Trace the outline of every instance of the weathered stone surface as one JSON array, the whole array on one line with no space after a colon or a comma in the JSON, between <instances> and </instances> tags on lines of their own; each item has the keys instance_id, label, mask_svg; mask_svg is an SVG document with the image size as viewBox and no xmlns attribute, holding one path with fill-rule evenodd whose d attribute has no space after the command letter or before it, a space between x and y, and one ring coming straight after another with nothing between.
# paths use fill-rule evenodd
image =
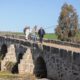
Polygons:
<instances>
[{"instance_id":1,"label":"weathered stone surface","mask_svg":"<svg viewBox=\"0 0 80 80\"><path fill-rule=\"evenodd\" d=\"M43 45L43 50L49 52L50 50L50 46L47 46Z\"/></svg>"},{"instance_id":2,"label":"weathered stone surface","mask_svg":"<svg viewBox=\"0 0 80 80\"><path fill-rule=\"evenodd\" d=\"M11 62L16 63L17 62L16 57L15 48L13 44L9 46L11 47L8 48L8 52L7 52L5 57L4 58L1 62L1 71L5 71L6 69L5 65L7 62Z\"/></svg>"},{"instance_id":3,"label":"weathered stone surface","mask_svg":"<svg viewBox=\"0 0 80 80\"><path fill-rule=\"evenodd\" d=\"M59 52L59 49L57 48L51 47L51 53L56 54L60 53Z\"/></svg>"},{"instance_id":4,"label":"weathered stone surface","mask_svg":"<svg viewBox=\"0 0 80 80\"><path fill-rule=\"evenodd\" d=\"M56 46L52 47L52 46L40 44L34 43L32 43L28 41L16 39L12 38L0 37L0 49L2 45L3 44L5 43L8 47L8 51L5 56L1 63L2 67L1 69L4 70L6 61L8 61L17 62L15 61L19 59L17 59L20 53L24 54L22 58L20 58L20 63L18 63L18 69L20 74L26 74L28 73L33 74L35 69L36 64L38 64L36 69L38 69L36 70L40 72L37 74L36 75L40 77L47 77L54 80L80 80L80 54L79 50L78 53L76 50L70 51L70 48L69 50L64 48L56 48ZM76 45L72 43L68 43L67 45L67 42L57 41L52 41L54 40L50 41L53 43L64 45L79 47L79 45ZM16 47L11 46L9 46L13 43ZM45 40L46 42L51 42L49 41L49 40ZM41 60L37 59L40 57L41 57ZM25 53L25 49L27 50ZM27 49L28 48L30 49ZM47 71L44 71L45 70Z\"/></svg>"},{"instance_id":5,"label":"weathered stone surface","mask_svg":"<svg viewBox=\"0 0 80 80\"><path fill-rule=\"evenodd\" d=\"M19 70L19 74L25 74L30 73L28 74L33 74L34 69L33 71L34 67L32 56L31 50L28 48L26 52L26 54L25 52L22 60L21 60L19 65L18 66Z\"/></svg>"}]
</instances>

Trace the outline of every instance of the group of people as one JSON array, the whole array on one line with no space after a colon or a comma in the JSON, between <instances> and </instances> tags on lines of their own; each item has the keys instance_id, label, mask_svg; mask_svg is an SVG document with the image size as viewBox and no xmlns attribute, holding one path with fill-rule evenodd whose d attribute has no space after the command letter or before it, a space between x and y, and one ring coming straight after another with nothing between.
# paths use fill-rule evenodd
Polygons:
<instances>
[{"instance_id":1,"label":"group of people","mask_svg":"<svg viewBox=\"0 0 80 80\"><path fill-rule=\"evenodd\" d=\"M36 41L39 35L39 41L42 43L44 35L45 35L45 31L42 27L37 31L35 27L32 31L30 31L30 27L27 27L24 29L25 37L26 40L31 40Z\"/></svg>"}]
</instances>

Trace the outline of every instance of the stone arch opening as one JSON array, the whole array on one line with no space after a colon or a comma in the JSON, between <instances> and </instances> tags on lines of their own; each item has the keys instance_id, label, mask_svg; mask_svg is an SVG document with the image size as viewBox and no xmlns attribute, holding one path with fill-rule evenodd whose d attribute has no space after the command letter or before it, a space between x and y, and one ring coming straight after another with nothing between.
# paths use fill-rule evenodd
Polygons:
<instances>
[{"instance_id":1,"label":"stone arch opening","mask_svg":"<svg viewBox=\"0 0 80 80\"><path fill-rule=\"evenodd\" d=\"M12 73L19 73L18 68L18 63L19 65L21 58L22 60L23 54L24 53L19 53L16 64L14 66L12 70Z\"/></svg>"},{"instance_id":2,"label":"stone arch opening","mask_svg":"<svg viewBox=\"0 0 80 80\"><path fill-rule=\"evenodd\" d=\"M7 45L5 44L4 43L1 47L1 48L0 56L3 60L7 52Z\"/></svg>"},{"instance_id":3,"label":"stone arch opening","mask_svg":"<svg viewBox=\"0 0 80 80\"><path fill-rule=\"evenodd\" d=\"M39 78L47 78L47 71L46 64L43 58L42 57L38 57L40 58L37 58L35 65L34 72L35 76Z\"/></svg>"},{"instance_id":4,"label":"stone arch opening","mask_svg":"<svg viewBox=\"0 0 80 80\"><path fill-rule=\"evenodd\" d=\"M16 62L20 63L21 58L22 60L23 54L24 53L19 53L18 57L18 61Z\"/></svg>"}]
</instances>

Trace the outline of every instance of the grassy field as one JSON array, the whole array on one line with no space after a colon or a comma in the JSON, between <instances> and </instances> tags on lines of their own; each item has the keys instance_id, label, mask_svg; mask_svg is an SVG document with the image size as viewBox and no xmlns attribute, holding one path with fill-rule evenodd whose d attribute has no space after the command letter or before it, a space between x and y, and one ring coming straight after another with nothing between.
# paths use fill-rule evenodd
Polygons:
<instances>
[{"instance_id":1,"label":"grassy field","mask_svg":"<svg viewBox=\"0 0 80 80\"><path fill-rule=\"evenodd\" d=\"M46 33L44 37L44 38L51 39L57 39L57 36L53 33ZM0 32L1 35L1 33L4 34L2 33L6 34L15 35L20 35L18 36L23 35L25 34L21 32Z\"/></svg>"},{"instance_id":2,"label":"grassy field","mask_svg":"<svg viewBox=\"0 0 80 80\"><path fill-rule=\"evenodd\" d=\"M54 33L46 33L44 37L44 38L51 39L57 39L57 35ZM13 35L19 35L20 36L25 34L22 32L1 32L3 33ZM80 31L76 36L79 40L80 38ZM1 34L1 33L0 32L0 34Z\"/></svg>"},{"instance_id":3,"label":"grassy field","mask_svg":"<svg viewBox=\"0 0 80 80\"><path fill-rule=\"evenodd\" d=\"M57 39L57 35L53 33L47 33L44 37L44 38L51 39Z\"/></svg>"},{"instance_id":4,"label":"grassy field","mask_svg":"<svg viewBox=\"0 0 80 80\"><path fill-rule=\"evenodd\" d=\"M56 34L54 33L47 33L44 37L48 39L58 39ZM79 40L80 42L80 32L76 34L75 39Z\"/></svg>"},{"instance_id":5,"label":"grassy field","mask_svg":"<svg viewBox=\"0 0 80 80\"><path fill-rule=\"evenodd\" d=\"M48 33L46 34L45 34L44 38L51 39L57 39L57 35L53 33ZM19 33L16 32L12 34L20 35L24 35L24 33Z\"/></svg>"},{"instance_id":6,"label":"grassy field","mask_svg":"<svg viewBox=\"0 0 80 80\"><path fill-rule=\"evenodd\" d=\"M1 72L0 70L0 78L1 78L4 80L8 79L6 80L10 79L8 80L15 80L16 78L16 80L20 78L20 80L25 80L23 79L27 80L25 79L34 80L35 80L36 77L34 75L28 74L27 73L23 75L17 74L13 74L9 72ZM2 79L0 79L0 80L1 80Z\"/></svg>"},{"instance_id":7,"label":"grassy field","mask_svg":"<svg viewBox=\"0 0 80 80\"><path fill-rule=\"evenodd\" d=\"M0 78L9 78L20 77L16 74L13 74L9 72L1 72L0 70Z\"/></svg>"}]
</instances>

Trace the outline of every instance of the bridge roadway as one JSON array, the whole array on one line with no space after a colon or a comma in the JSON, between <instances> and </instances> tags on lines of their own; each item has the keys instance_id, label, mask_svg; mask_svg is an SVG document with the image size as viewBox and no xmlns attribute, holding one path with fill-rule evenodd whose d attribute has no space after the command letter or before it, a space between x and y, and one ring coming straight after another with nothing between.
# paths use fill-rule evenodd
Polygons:
<instances>
[{"instance_id":1,"label":"bridge roadway","mask_svg":"<svg viewBox=\"0 0 80 80\"><path fill-rule=\"evenodd\" d=\"M29 42L37 44L40 44L52 47L55 47L59 49L62 49L60 48L65 49L69 51L76 52L80 52L80 44L68 42L65 41L53 40L44 39L43 43L40 43L39 40L35 41L35 42L31 40L28 40ZM26 41L24 36L16 36L12 35L8 36L10 35L5 36L7 35L3 36L2 37L14 39L21 41L22 41L26 42L27 40Z\"/></svg>"},{"instance_id":2,"label":"bridge roadway","mask_svg":"<svg viewBox=\"0 0 80 80\"><path fill-rule=\"evenodd\" d=\"M78 48L70 46L57 44L53 43L49 43L43 42L43 45L54 47L61 49L61 48L69 51L76 52L80 52L80 48ZM39 42L39 44L40 44L40 43Z\"/></svg>"}]
</instances>

